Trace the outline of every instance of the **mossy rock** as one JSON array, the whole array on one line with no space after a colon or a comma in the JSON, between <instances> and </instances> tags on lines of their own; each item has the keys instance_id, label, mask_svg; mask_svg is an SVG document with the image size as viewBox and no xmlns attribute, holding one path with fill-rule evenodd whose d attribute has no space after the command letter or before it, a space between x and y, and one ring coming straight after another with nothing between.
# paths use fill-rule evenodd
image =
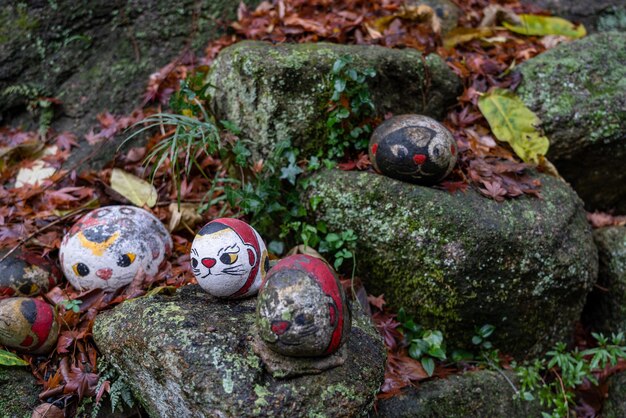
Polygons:
<instances>
[{"instance_id":1,"label":"mossy rock","mask_svg":"<svg viewBox=\"0 0 626 418\"><path fill-rule=\"evenodd\" d=\"M242 417L257 416L290 417L294 416L343 417L359 416L370 410L384 374L385 350L381 339L369 321L359 310L353 309L352 329L348 342L348 358L345 364L318 374L286 379L276 379L265 370L260 359L251 348L254 331L256 298L239 301L227 301L214 298L196 286L186 286L170 297L157 295L130 300L111 311L99 315L94 326L94 337L99 349L126 379L136 397L152 417L209 416L231 416Z\"/></svg>"},{"instance_id":2,"label":"mossy rock","mask_svg":"<svg viewBox=\"0 0 626 418\"><path fill-rule=\"evenodd\" d=\"M354 230L357 236L357 272L370 294L385 294L385 300L395 309L402 307L426 328L442 330L450 348L468 346L476 328L486 324L494 325L496 329L490 340L504 352L524 356L542 353L556 342L569 339L575 321L579 319L586 296L597 278L597 251L580 200L566 183L550 176L540 175L542 198L522 197L499 203L484 197L472 189L454 194L442 190L405 183L372 173L333 170L319 172L312 179L315 186L308 197L320 202L313 213L314 221L325 221L330 231Z\"/></svg>"},{"instance_id":3,"label":"mossy rock","mask_svg":"<svg viewBox=\"0 0 626 418\"><path fill-rule=\"evenodd\" d=\"M0 366L0 418L30 418L34 407L39 403L38 395L41 388L36 385L36 380L28 370L23 367L10 367Z\"/></svg>"},{"instance_id":4,"label":"mossy rock","mask_svg":"<svg viewBox=\"0 0 626 418\"><path fill-rule=\"evenodd\" d=\"M599 253L599 268L598 285L589 296L584 315L585 321L597 330L607 334L626 331L626 227L620 227L606 227L595 230L593 234Z\"/></svg>"},{"instance_id":5,"label":"mossy rock","mask_svg":"<svg viewBox=\"0 0 626 418\"><path fill-rule=\"evenodd\" d=\"M608 379L608 396L601 411L601 416L604 418L622 418L626 416L626 373L622 372L613 376Z\"/></svg>"},{"instance_id":6,"label":"mossy rock","mask_svg":"<svg viewBox=\"0 0 626 418\"><path fill-rule=\"evenodd\" d=\"M542 410L538 401L530 402L514 398L515 392L511 384L519 386L514 373L510 372L499 373L492 371L485 370L466 373L426 382L421 384L416 388L411 388L394 397L379 401L377 406L378 416L388 418L408 418L412 417L431 418L501 417L540 417Z\"/></svg>"},{"instance_id":7,"label":"mossy rock","mask_svg":"<svg viewBox=\"0 0 626 418\"><path fill-rule=\"evenodd\" d=\"M457 77L439 56L432 54L426 57L413 49L399 50L374 46L352 45L339 45L326 43L273 45L265 42L244 41L222 50L213 64L209 80L216 88L212 91L214 108L219 119L225 119L235 123L243 132L243 136L253 140L252 149L255 158L269 155L277 142L288 139L307 155L323 149L328 133L326 125L328 103L334 86L328 81L333 64L339 57L348 56L353 58L352 68L359 70L373 68L377 74L368 84L377 112L382 115L391 112L396 114L417 113L437 117L443 116L448 105L454 102L459 93L460 83Z\"/></svg>"},{"instance_id":8,"label":"mossy rock","mask_svg":"<svg viewBox=\"0 0 626 418\"><path fill-rule=\"evenodd\" d=\"M38 118L33 118L26 108L27 102L41 96L58 98L63 102L58 108L53 125L57 132L67 130L75 132L81 141L79 149L75 149L68 165L81 161L93 148L82 138L94 126L99 126L96 115L107 110L113 114L127 114L141 105L149 75L175 59L188 47L190 52L202 54L207 43L224 33L218 21L235 19L239 0L226 0L199 2L192 0L123 0L119 1L99 0L52 0L25 2L4 2L0 9L0 115L0 123L37 130ZM94 167L101 166L110 160L125 135L119 135L110 146L104 148L89 164ZM249 5L259 4L259 0L244 0Z\"/></svg>"},{"instance_id":9,"label":"mossy rock","mask_svg":"<svg viewBox=\"0 0 626 418\"><path fill-rule=\"evenodd\" d=\"M555 164L561 174L572 186L583 200L588 210L604 210L615 209L620 213L626 213L626 171L623 166L626 159L626 33L608 32L595 34L585 38L560 45L524 63L519 67L524 79L517 92L523 100L542 120L541 127L551 141L547 157Z\"/></svg>"}]
</instances>

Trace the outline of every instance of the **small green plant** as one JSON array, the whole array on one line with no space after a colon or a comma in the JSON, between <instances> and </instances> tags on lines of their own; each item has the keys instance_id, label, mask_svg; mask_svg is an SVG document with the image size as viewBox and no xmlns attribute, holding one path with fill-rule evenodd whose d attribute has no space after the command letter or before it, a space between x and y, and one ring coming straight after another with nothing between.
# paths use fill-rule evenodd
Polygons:
<instances>
[{"instance_id":1,"label":"small green plant","mask_svg":"<svg viewBox=\"0 0 626 418\"><path fill-rule=\"evenodd\" d=\"M492 343L487 339L491 336L495 329L493 325L486 324L476 330L476 334L472 338L472 344L476 345L481 350L489 350L493 348Z\"/></svg>"},{"instance_id":2,"label":"small green plant","mask_svg":"<svg viewBox=\"0 0 626 418\"><path fill-rule=\"evenodd\" d=\"M542 359L536 359L531 362L521 365L512 364L520 382L520 388L516 396L527 401L539 399L540 403L552 411L543 413L543 418L562 418L570 415L570 410L575 404L575 388L587 381L594 385L599 384L594 372L599 371L610 365L615 366L619 359L626 359L626 349L623 333L614 334L609 338L601 334L593 333L592 335L598 343L597 347L581 351L577 349L569 351L564 343L559 343L550 351L546 353L546 357Z\"/></svg>"},{"instance_id":3,"label":"small green plant","mask_svg":"<svg viewBox=\"0 0 626 418\"><path fill-rule=\"evenodd\" d=\"M101 374L96 389L96 402L92 410L92 418L97 417L102 405L102 397L105 392L108 393L111 407L111 412L115 413L116 409L123 411L123 404L130 408L136 404L129 386L121 375L118 374L114 368L104 361L100 361Z\"/></svg>"},{"instance_id":4,"label":"small green plant","mask_svg":"<svg viewBox=\"0 0 626 418\"><path fill-rule=\"evenodd\" d=\"M80 312L80 305L82 304L82 300L74 299L76 300L71 300L67 299L69 300L64 300L60 303L65 309L69 311L70 310L76 313Z\"/></svg>"},{"instance_id":5,"label":"small green plant","mask_svg":"<svg viewBox=\"0 0 626 418\"><path fill-rule=\"evenodd\" d=\"M400 322L405 342L408 346L408 353L410 357L420 361L428 376L432 376L435 368L435 358L441 361L446 360L445 346L442 332L437 330L425 330L419 325L415 323L413 319L408 317L404 309L402 307L398 312L398 321Z\"/></svg>"},{"instance_id":6,"label":"small green plant","mask_svg":"<svg viewBox=\"0 0 626 418\"><path fill-rule=\"evenodd\" d=\"M366 149L369 139L369 134L372 129L370 123L375 113L375 107L370 95L366 79L375 77L376 73L373 69L358 70L353 67L353 59L350 55L335 60L329 79L333 89L333 94L330 100L331 106L327 121L327 128L329 129L327 159L342 158L351 146L358 150Z\"/></svg>"}]
</instances>

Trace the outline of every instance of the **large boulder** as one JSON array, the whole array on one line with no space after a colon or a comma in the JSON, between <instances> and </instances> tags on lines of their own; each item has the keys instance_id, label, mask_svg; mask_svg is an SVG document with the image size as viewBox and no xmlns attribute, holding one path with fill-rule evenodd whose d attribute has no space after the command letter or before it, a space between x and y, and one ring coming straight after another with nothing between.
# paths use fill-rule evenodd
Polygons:
<instances>
[{"instance_id":1,"label":"large boulder","mask_svg":"<svg viewBox=\"0 0 626 418\"><path fill-rule=\"evenodd\" d=\"M439 379L420 384L418 388L410 388L391 398L379 401L377 406L378 416L388 418L410 418L414 417L429 418L505 417L540 417L542 410L538 401L529 402L518 399L514 399L515 391L511 385L519 387L518 380L514 373L506 371L501 374L493 371L484 370L450 376L444 379Z\"/></svg>"},{"instance_id":2,"label":"large boulder","mask_svg":"<svg viewBox=\"0 0 626 418\"><path fill-rule=\"evenodd\" d=\"M109 312L99 315L94 326L94 337L99 349L126 379L136 397L153 417L170 417L191 416L198 417L231 416L241 417L258 416L286 417L299 416L360 416L370 409L384 374L385 352L381 339L367 318L358 310L354 310L352 330L347 343L348 357L345 364L318 374L286 379L276 379L264 369L260 359L252 349L256 300L230 301L216 299L196 286L186 286L170 297L158 295L131 300Z\"/></svg>"},{"instance_id":3,"label":"large boulder","mask_svg":"<svg viewBox=\"0 0 626 418\"><path fill-rule=\"evenodd\" d=\"M0 8L0 123L18 125L31 129L38 123L31 119L26 109L27 102L41 96L56 97L63 102L52 126L58 130L71 130L81 137L97 124L96 115L106 110L114 114L126 114L141 104L149 75L187 51L200 53L209 40L220 34L220 19L231 20L235 17L239 0L225 0L202 2L191 0L158 1L150 0L117 1L101 0L57 0L53 1L3 2ZM73 161L80 161L91 149L85 141L72 157ZM104 148L96 159L104 163L111 157L117 146ZM245 0L249 4L257 4L259 0Z\"/></svg>"},{"instance_id":4,"label":"large boulder","mask_svg":"<svg viewBox=\"0 0 626 418\"><path fill-rule=\"evenodd\" d=\"M328 80L334 63L339 57L350 56L354 61L353 68L359 70L371 68L376 71L377 76L367 81L377 112L382 115L388 112L397 113L418 113L436 117L442 116L447 106L456 100L460 86L459 80L440 57L434 54L424 57L420 52L411 49L399 50L375 46L351 45L339 45L326 43L273 45L265 42L244 41L222 50L212 67L209 82L216 87L212 91L214 109L219 119L227 119L240 127L245 137L253 139L252 150L256 156L268 156L277 142L288 139L307 154L323 148L328 134L326 123L328 116L327 107L332 94L333 85Z\"/></svg>"},{"instance_id":5,"label":"large boulder","mask_svg":"<svg viewBox=\"0 0 626 418\"><path fill-rule=\"evenodd\" d=\"M609 334L613 332L617 333L622 331L626 332L626 227L606 227L595 230L593 235L598 248L599 258L599 268L598 285L589 296L584 316L587 322L593 325L594 329Z\"/></svg>"},{"instance_id":6,"label":"large boulder","mask_svg":"<svg viewBox=\"0 0 626 418\"><path fill-rule=\"evenodd\" d=\"M0 416L14 418L30 418L34 407L39 403L38 395L41 388L37 386L36 381L32 374L23 367L10 367L0 366Z\"/></svg>"},{"instance_id":7,"label":"large boulder","mask_svg":"<svg viewBox=\"0 0 626 418\"><path fill-rule=\"evenodd\" d=\"M384 293L386 301L396 309L404 307L423 327L442 330L450 347L468 346L476 328L486 324L494 325L496 330L492 337L495 346L515 355L534 355L547 350L557 341L568 340L575 321L579 319L586 296L597 278L597 252L580 200L566 183L553 177L540 175L542 198L522 197L500 203L483 197L472 189L454 194L441 190L413 185L368 172L345 172L337 170L320 172L312 178L315 188L311 193L319 203L314 213L315 221L325 221L331 231L353 229L358 237L356 254L357 270L369 293L376 295Z\"/></svg>"},{"instance_id":8,"label":"large boulder","mask_svg":"<svg viewBox=\"0 0 626 418\"><path fill-rule=\"evenodd\" d=\"M550 139L548 157L556 166L563 177L570 182L589 210L606 210L615 209L621 213L626 213L626 171L623 166L626 159L626 33L607 32L597 34L559 46L525 62L519 67L524 79L517 92L522 99L542 120L541 127Z\"/></svg>"}]
</instances>

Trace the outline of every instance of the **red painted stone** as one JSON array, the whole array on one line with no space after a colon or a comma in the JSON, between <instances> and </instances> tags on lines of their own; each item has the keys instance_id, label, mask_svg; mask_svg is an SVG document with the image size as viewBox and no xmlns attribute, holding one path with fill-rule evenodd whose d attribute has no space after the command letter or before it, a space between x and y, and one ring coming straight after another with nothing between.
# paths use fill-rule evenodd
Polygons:
<instances>
[{"instance_id":1,"label":"red painted stone","mask_svg":"<svg viewBox=\"0 0 626 418\"><path fill-rule=\"evenodd\" d=\"M345 341L350 330L351 318L343 289L331 267L320 259L306 255L294 255L282 259L271 269L261 287L257 303L257 324L260 336L271 350L284 355L300 357L329 355L337 351Z\"/></svg>"},{"instance_id":2,"label":"red painted stone","mask_svg":"<svg viewBox=\"0 0 626 418\"><path fill-rule=\"evenodd\" d=\"M59 328L53 306L37 299L18 297L0 300L0 344L35 354L49 352L56 344Z\"/></svg>"},{"instance_id":3,"label":"red painted stone","mask_svg":"<svg viewBox=\"0 0 626 418\"><path fill-rule=\"evenodd\" d=\"M238 298L250 296L256 293L268 269L269 261L265 244L256 230L246 223L237 219L227 218L221 218L210 222L203 227L194 238L190 255L191 259L192 270L201 287L214 296L225 298Z\"/></svg>"}]
</instances>

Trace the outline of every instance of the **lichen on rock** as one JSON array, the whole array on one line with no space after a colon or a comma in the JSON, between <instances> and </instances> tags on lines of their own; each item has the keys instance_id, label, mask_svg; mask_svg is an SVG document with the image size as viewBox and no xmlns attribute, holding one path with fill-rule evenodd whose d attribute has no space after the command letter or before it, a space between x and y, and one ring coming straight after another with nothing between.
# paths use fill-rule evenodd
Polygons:
<instances>
[{"instance_id":1,"label":"lichen on rock","mask_svg":"<svg viewBox=\"0 0 626 418\"><path fill-rule=\"evenodd\" d=\"M556 342L569 339L574 322L579 318L586 296L597 277L597 254L580 200L565 182L545 175L540 176L543 198L519 198L499 203L483 197L473 190L454 194L441 190L413 185L366 172L323 171L312 178L316 186L309 196L321 201L315 212L315 221L325 221L330 230L354 229L358 237L356 256L358 273L370 294L385 294L385 300L395 309L404 307L423 327L442 330L450 347L468 346L476 328L489 323L497 328L491 339L495 346L510 354L528 356L544 352Z\"/></svg>"},{"instance_id":2,"label":"lichen on rock","mask_svg":"<svg viewBox=\"0 0 626 418\"><path fill-rule=\"evenodd\" d=\"M623 166L626 159L626 33L607 32L597 34L559 46L525 62L519 67L524 79L517 92L524 102L537 113L542 122L541 126L550 140L550 148L547 156L584 201L587 209L600 210L616 209L619 213L626 213L626 171Z\"/></svg>"},{"instance_id":3,"label":"lichen on rock","mask_svg":"<svg viewBox=\"0 0 626 418\"><path fill-rule=\"evenodd\" d=\"M328 102L332 94L332 85L327 80L334 63L339 57L348 56L353 58L354 68L360 70L371 68L376 71L377 76L368 83L377 111L382 115L388 112L399 114L406 113L418 113L436 117L442 116L447 106L453 102L459 92L460 84L459 80L440 57L434 54L424 57L420 52L411 49L399 50L376 46L340 45L326 43L273 45L265 42L244 41L222 50L213 65L208 81L216 87L211 92L213 99L212 103L219 119L229 120L241 128L244 136L253 141L252 148L255 157L269 155L277 142L288 139L307 154L324 148L327 135L326 123Z\"/></svg>"},{"instance_id":4,"label":"lichen on rock","mask_svg":"<svg viewBox=\"0 0 626 418\"><path fill-rule=\"evenodd\" d=\"M354 308L353 330L348 341L348 358L345 364L319 374L287 379L276 379L266 372L260 359L252 349L256 300L233 301L216 299L196 286L186 286L171 297L157 295L128 301L111 311L99 315L94 326L94 337L100 350L125 378L133 392L151 416L171 417L190 416L204 417L213 416L286 416L310 416L343 417L361 415L370 410L384 373L385 351L381 339L367 318Z\"/></svg>"},{"instance_id":5,"label":"lichen on rock","mask_svg":"<svg viewBox=\"0 0 626 418\"><path fill-rule=\"evenodd\" d=\"M0 416L4 417L19 418L30 418L32 414L32 409L39 403L38 394L40 389L36 384L36 380L28 370L22 367L10 367L0 366Z\"/></svg>"}]
</instances>

